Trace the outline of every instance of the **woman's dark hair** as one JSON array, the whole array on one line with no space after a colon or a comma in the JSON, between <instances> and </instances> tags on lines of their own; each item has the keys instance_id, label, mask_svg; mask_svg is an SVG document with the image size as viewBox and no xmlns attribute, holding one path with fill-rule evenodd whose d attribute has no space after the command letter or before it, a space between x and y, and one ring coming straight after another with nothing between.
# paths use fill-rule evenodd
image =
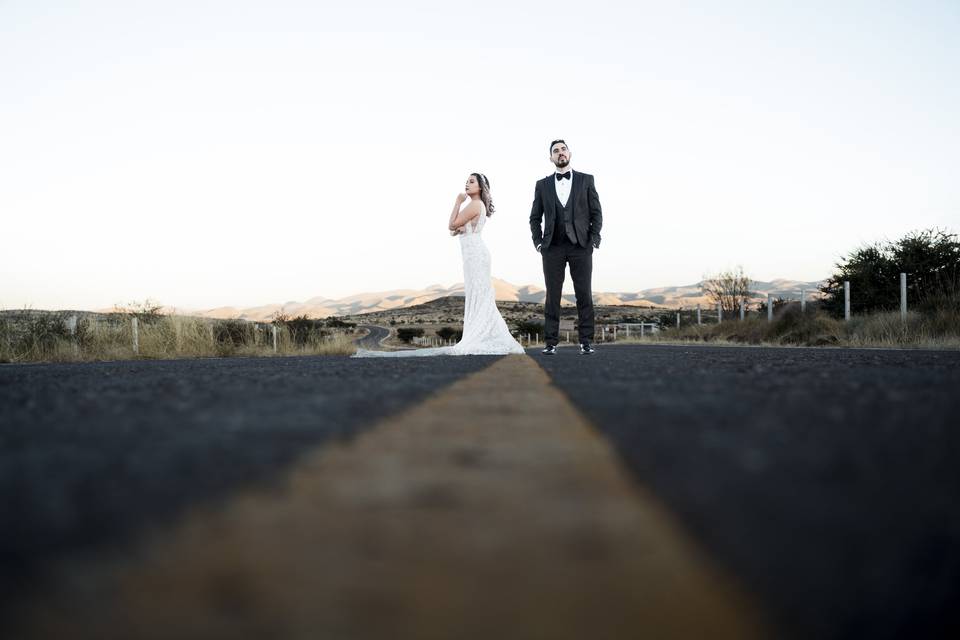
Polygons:
<instances>
[{"instance_id":1,"label":"woman's dark hair","mask_svg":"<svg viewBox=\"0 0 960 640\"><path fill-rule=\"evenodd\" d=\"M485 206L487 212L486 214L488 218L493 214L495 210L490 191L490 184L486 176L480 173L474 172L472 174L476 179L480 187L480 198Z\"/></svg>"}]
</instances>

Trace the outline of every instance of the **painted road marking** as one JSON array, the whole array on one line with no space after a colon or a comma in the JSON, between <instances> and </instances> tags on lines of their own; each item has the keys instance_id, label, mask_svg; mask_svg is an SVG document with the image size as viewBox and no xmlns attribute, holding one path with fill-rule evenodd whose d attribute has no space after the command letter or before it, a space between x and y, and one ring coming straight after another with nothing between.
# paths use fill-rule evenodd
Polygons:
<instances>
[{"instance_id":1,"label":"painted road marking","mask_svg":"<svg viewBox=\"0 0 960 640\"><path fill-rule=\"evenodd\" d=\"M505 357L345 444L325 446L296 464L282 487L239 495L216 510L195 510L180 525L153 535L132 552L65 568L60 592L35 599L27 608L25 637L165 638L506 638L591 639L622 638L765 638L757 610L732 578L716 570L657 501L630 479L612 449L529 356Z\"/></svg>"}]
</instances>

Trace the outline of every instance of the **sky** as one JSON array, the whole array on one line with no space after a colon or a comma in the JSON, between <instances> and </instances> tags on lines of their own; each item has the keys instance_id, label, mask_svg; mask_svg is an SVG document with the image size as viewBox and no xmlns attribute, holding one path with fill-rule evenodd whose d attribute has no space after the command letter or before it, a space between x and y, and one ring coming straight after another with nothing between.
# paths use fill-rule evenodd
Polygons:
<instances>
[{"instance_id":1,"label":"sky","mask_svg":"<svg viewBox=\"0 0 960 640\"><path fill-rule=\"evenodd\" d=\"M484 230L494 276L516 284L543 285L541 262L530 238L529 219L535 181L554 170L548 159L549 141L563 137L572 151L572 168L594 175L604 218L601 248L594 253L593 291L628 291L698 282L703 276L740 266L755 280L826 278L841 257L860 245L934 226L960 232L960 5L956 2L549 2L390 2L96 1L0 0L0 308L94 309L148 299L185 309L256 305L461 282L460 246L446 231L447 218L469 172L481 171L490 179L496 211Z\"/></svg>"}]
</instances>

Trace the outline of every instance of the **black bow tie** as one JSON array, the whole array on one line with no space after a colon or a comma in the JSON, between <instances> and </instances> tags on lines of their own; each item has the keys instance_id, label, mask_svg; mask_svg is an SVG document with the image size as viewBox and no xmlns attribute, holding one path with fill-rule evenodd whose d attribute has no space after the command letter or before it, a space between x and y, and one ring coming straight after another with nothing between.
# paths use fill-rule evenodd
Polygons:
<instances>
[{"instance_id":1,"label":"black bow tie","mask_svg":"<svg viewBox=\"0 0 960 640\"><path fill-rule=\"evenodd\" d=\"M556 174L556 178L558 181L564 179L571 179L571 171L568 171L564 173L558 173Z\"/></svg>"}]
</instances>

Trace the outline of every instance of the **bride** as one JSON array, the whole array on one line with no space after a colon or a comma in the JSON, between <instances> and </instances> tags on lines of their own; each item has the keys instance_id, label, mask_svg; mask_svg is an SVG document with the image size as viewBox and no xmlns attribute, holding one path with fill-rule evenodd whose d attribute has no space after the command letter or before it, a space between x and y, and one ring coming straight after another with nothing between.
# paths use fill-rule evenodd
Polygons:
<instances>
[{"instance_id":1,"label":"bride","mask_svg":"<svg viewBox=\"0 0 960 640\"><path fill-rule=\"evenodd\" d=\"M465 303L462 339L455 346L389 352L358 350L354 357L405 357L447 355L481 355L524 354L523 348L511 335L495 303L495 296L491 278L491 263L490 254L481 237L482 228L495 209L491 198L489 181L482 173L471 173L467 180L464 191L457 196L448 224L451 235L460 237L463 262ZM464 202L469 203L461 209Z\"/></svg>"}]
</instances>

